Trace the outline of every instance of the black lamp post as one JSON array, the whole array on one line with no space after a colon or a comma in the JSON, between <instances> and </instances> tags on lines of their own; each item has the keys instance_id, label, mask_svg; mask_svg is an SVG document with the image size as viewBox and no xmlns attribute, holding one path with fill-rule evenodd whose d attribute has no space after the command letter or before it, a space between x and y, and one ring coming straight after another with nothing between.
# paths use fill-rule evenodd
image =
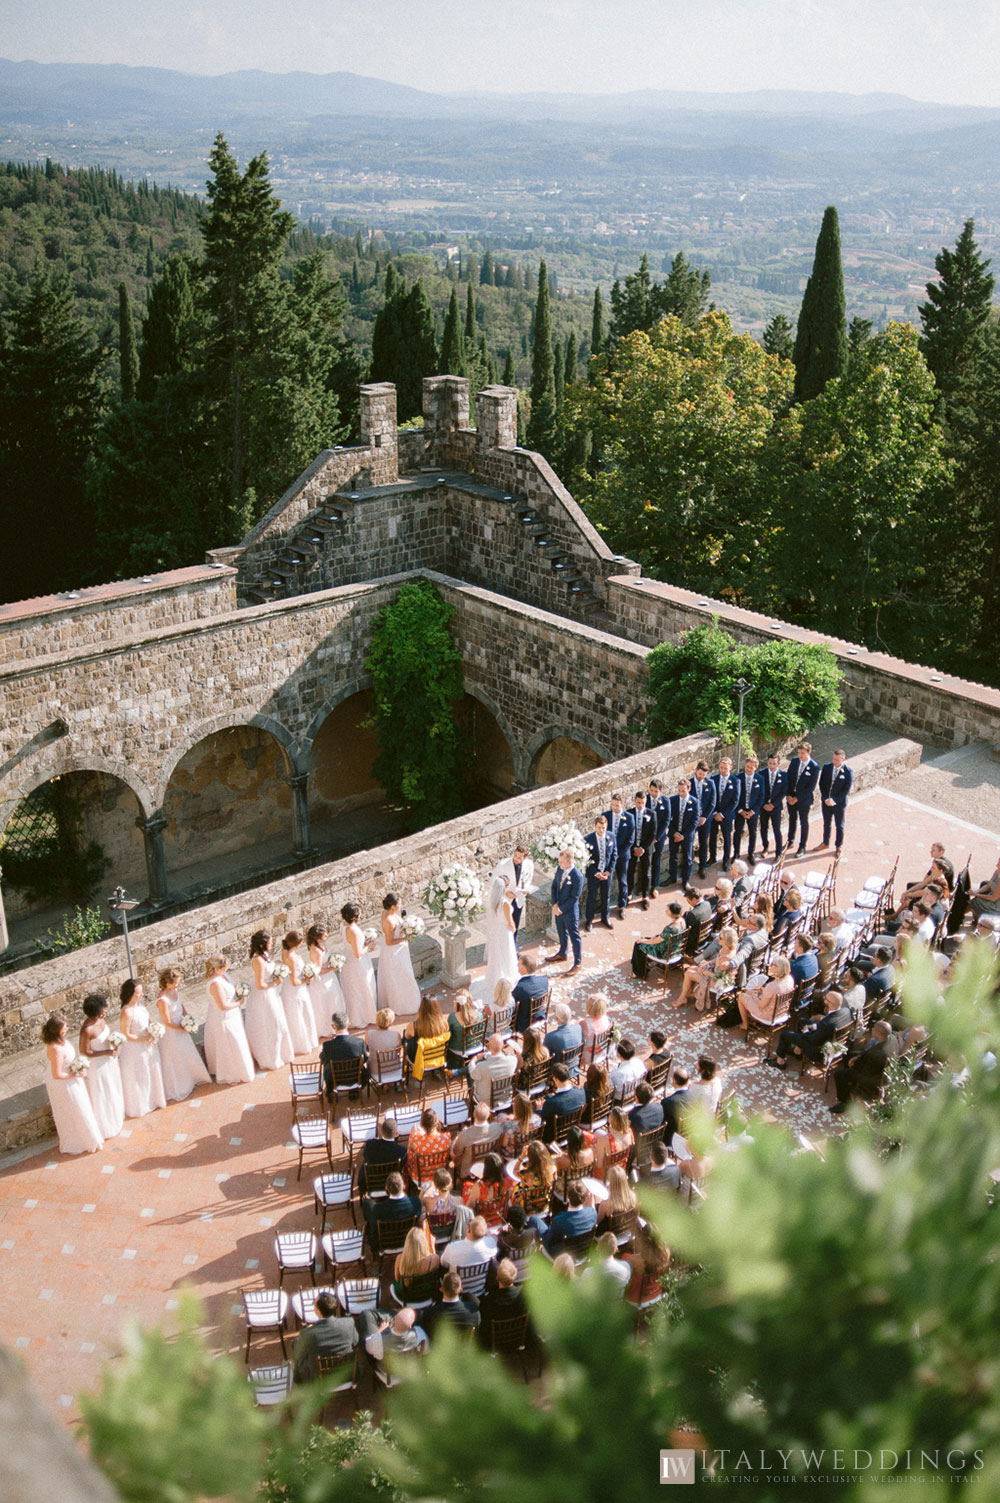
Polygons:
<instances>
[{"instance_id":1,"label":"black lamp post","mask_svg":"<svg viewBox=\"0 0 1000 1503\"><path fill-rule=\"evenodd\" d=\"M126 893L124 887L118 886L108 900L115 922L119 924L123 930L130 979L135 980L135 975L129 937L127 917L128 913L138 905L139 900L129 898Z\"/></svg>"},{"instance_id":2,"label":"black lamp post","mask_svg":"<svg viewBox=\"0 0 1000 1503\"><path fill-rule=\"evenodd\" d=\"M736 681L733 687L735 691L739 696L739 721L737 745L737 760L741 761L743 756L742 745L742 736L744 713L744 700L748 693L752 691L753 686L742 674Z\"/></svg>"}]
</instances>

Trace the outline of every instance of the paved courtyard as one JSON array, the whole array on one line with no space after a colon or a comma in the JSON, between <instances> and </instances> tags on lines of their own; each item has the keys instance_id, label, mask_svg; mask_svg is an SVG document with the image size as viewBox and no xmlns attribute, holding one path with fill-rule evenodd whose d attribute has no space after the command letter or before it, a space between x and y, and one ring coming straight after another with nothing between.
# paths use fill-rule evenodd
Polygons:
<instances>
[{"instance_id":1,"label":"paved courtyard","mask_svg":"<svg viewBox=\"0 0 1000 1503\"><path fill-rule=\"evenodd\" d=\"M241 1286L263 1287L275 1281L274 1233L314 1227L311 1178L321 1165L307 1158L301 1181L296 1181L296 1154L287 1136L291 1119L287 1070L259 1076L251 1085L202 1088L191 1099L127 1124L125 1133L97 1155L65 1159L52 1143L0 1166L0 1275L4 1292L0 1339L24 1358L37 1389L69 1421L77 1415L76 1394L94 1386L102 1365L119 1352L123 1323L130 1318L171 1326L181 1289L190 1287L204 1302L206 1333L215 1349L240 1353L243 1336L238 1292ZM630 909L624 922L585 937L584 970L569 981L556 977L553 988L579 1011L591 990L604 989L625 1032L642 1041L649 1026L665 1027L676 1062L691 1067L703 1051L719 1059L745 1107L814 1137L835 1130L815 1076L780 1075L759 1065L759 1052L700 1017L666 1008L658 990L632 979L628 961L634 939L660 929L668 894L661 894L647 915ZM974 882L993 870L1000 836L945 809L890 789L877 789L852 801L838 896L848 903L868 875L889 872L898 853L903 880L925 871L930 841L941 839L958 869L971 852ZM260 1361L275 1359L278 1345L265 1338L254 1344ZM204 1014L204 988L193 984L188 1005ZM826 859L811 855L794 867L822 870Z\"/></svg>"}]
</instances>

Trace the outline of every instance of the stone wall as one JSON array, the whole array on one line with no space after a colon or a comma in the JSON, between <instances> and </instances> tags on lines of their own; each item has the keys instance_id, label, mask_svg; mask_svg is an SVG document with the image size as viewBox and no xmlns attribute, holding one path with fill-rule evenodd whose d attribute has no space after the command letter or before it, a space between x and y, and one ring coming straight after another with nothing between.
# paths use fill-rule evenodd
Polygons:
<instances>
[{"instance_id":1,"label":"stone wall","mask_svg":"<svg viewBox=\"0 0 1000 1503\"><path fill-rule=\"evenodd\" d=\"M235 570L208 565L201 565L104 585L0 606L0 664L13 664L53 655L85 645L94 649L122 638L187 622L204 620L236 608Z\"/></svg>"},{"instance_id":2,"label":"stone wall","mask_svg":"<svg viewBox=\"0 0 1000 1503\"><path fill-rule=\"evenodd\" d=\"M754 644L777 639L831 645L843 672L842 697L846 716L881 726L893 732L943 746L959 746L978 739L996 746L1000 741L1000 691L866 649L854 644L782 622L660 582L621 576L609 580L607 606L610 629L650 648L662 641L676 641L682 632L718 617L721 625L736 639Z\"/></svg>"},{"instance_id":3,"label":"stone wall","mask_svg":"<svg viewBox=\"0 0 1000 1503\"><path fill-rule=\"evenodd\" d=\"M660 775L668 787L683 772L690 773L699 758L713 758L717 745L710 737L694 736L646 751L556 785L515 797L374 850L361 852L137 930L131 938L137 973L146 978L167 964L177 965L188 982L200 978L206 956L221 949L235 966L245 967L250 934L261 926L278 933L322 918L336 933L340 906L351 897L361 904L364 923L376 921L384 893L391 888L402 892L407 907L416 907L426 882L452 860L464 861L485 875L518 839L533 838L554 823L574 819L583 830L590 829L595 812L605 807L613 785L644 786L652 775ZM114 998L127 973L123 939L118 937L0 978L0 1056L7 1057L37 1043L41 1021L51 1010L63 1011L69 1019L71 1036L80 1025L82 998L94 991Z\"/></svg>"}]
</instances>

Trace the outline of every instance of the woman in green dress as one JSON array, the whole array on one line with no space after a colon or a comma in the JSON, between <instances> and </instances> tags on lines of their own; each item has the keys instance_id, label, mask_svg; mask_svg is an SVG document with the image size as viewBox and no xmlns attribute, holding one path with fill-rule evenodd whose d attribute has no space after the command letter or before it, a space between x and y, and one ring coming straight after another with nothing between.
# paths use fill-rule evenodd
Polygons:
<instances>
[{"instance_id":1,"label":"woman in green dress","mask_svg":"<svg viewBox=\"0 0 1000 1503\"><path fill-rule=\"evenodd\" d=\"M634 945L631 963L633 972L639 979L645 979L647 972L649 959L665 959L670 955L676 953L677 936L685 936L686 930L682 920L683 908L677 901L667 904L667 923L658 937L639 941Z\"/></svg>"}]
</instances>

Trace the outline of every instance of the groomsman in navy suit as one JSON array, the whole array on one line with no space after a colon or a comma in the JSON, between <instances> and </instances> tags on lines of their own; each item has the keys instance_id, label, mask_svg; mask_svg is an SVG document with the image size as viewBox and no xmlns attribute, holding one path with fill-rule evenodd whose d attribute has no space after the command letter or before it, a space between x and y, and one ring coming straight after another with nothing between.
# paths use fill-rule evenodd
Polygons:
<instances>
[{"instance_id":1,"label":"groomsman in navy suit","mask_svg":"<svg viewBox=\"0 0 1000 1503\"><path fill-rule=\"evenodd\" d=\"M677 882L679 856L681 864L681 881L685 888L689 884L698 816L698 801L690 795L690 781L683 777L677 784L678 791L669 801L668 831L669 849L669 878L671 885Z\"/></svg>"},{"instance_id":2,"label":"groomsman in navy suit","mask_svg":"<svg viewBox=\"0 0 1000 1503\"><path fill-rule=\"evenodd\" d=\"M733 851L735 858L740 856L743 835L745 831L748 839L747 858L751 865L755 859L758 820L762 798L762 789L756 778L758 763L755 756L746 759L743 772L737 775L737 802L734 822Z\"/></svg>"},{"instance_id":3,"label":"groomsman in navy suit","mask_svg":"<svg viewBox=\"0 0 1000 1503\"><path fill-rule=\"evenodd\" d=\"M614 792L611 799L611 807L604 814L616 853L614 870L618 887L618 918L622 919L629 900L628 877L629 858L633 842L634 826L631 811L625 809L621 793Z\"/></svg>"},{"instance_id":4,"label":"groomsman in navy suit","mask_svg":"<svg viewBox=\"0 0 1000 1503\"><path fill-rule=\"evenodd\" d=\"M611 883L616 863L616 851L608 830L607 820L604 815L598 815L594 822L594 831L585 837L585 843L588 847L589 859L585 875L587 888L585 931L591 932L596 908L600 904L600 922L603 927L611 928L609 913Z\"/></svg>"},{"instance_id":5,"label":"groomsman in navy suit","mask_svg":"<svg viewBox=\"0 0 1000 1503\"><path fill-rule=\"evenodd\" d=\"M632 812L633 828L633 842L628 871L628 890L641 898L641 909L649 910L650 864L656 839L657 825L656 815L646 807L646 794L640 790L635 793Z\"/></svg>"},{"instance_id":6,"label":"groomsman in navy suit","mask_svg":"<svg viewBox=\"0 0 1000 1503\"><path fill-rule=\"evenodd\" d=\"M647 807L656 817L656 835L651 858L650 868L651 898L657 898L660 881L660 870L664 843L666 838L669 807L669 799L663 794L661 781L657 778L650 779L647 801Z\"/></svg>"},{"instance_id":7,"label":"groomsman in navy suit","mask_svg":"<svg viewBox=\"0 0 1000 1503\"><path fill-rule=\"evenodd\" d=\"M731 863L733 824L737 806L738 782L732 771L733 765L730 759L723 757L720 761L719 770L710 777L716 789L716 805L712 816L709 843L710 862L714 864L718 858L718 839L721 832L723 842L723 856L722 871L729 872Z\"/></svg>"},{"instance_id":8,"label":"groomsman in navy suit","mask_svg":"<svg viewBox=\"0 0 1000 1503\"><path fill-rule=\"evenodd\" d=\"M799 833L798 855L804 854L808 838L809 816L820 771L818 764L811 756L811 744L804 742L798 746L796 757L791 760L786 777L786 800L789 812L787 840L790 853L795 843L796 825Z\"/></svg>"},{"instance_id":9,"label":"groomsman in navy suit","mask_svg":"<svg viewBox=\"0 0 1000 1503\"><path fill-rule=\"evenodd\" d=\"M783 850L782 829L782 814L786 790L786 775L780 767L777 755L772 754L767 757L767 766L758 772L757 777L762 789L762 798L759 821L762 853L768 855L769 833L773 832L775 857L780 858Z\"/></svg>"},{"instance_id":10,"label":"groomsman in navy suit","mask_svg":"<svg viewBox=\"0 0 1000 1503\"><path fill-rule=\"evenodd\" d=\"M831 822L836 827L836 850L841 850L844 837L844 823L847 800L853 786L853 772L846 764L846 752L840 749L833 752L833 760L822 767L819 784L823 818L823 847L828 849L830 842Z\"/></svg>"},{"instance_id":11,"label":"groomsman in navy suit","mask_svg":"<svg viewBox=\"0 0 1000 1503\"><path fill-rule=\"evenodd\" d=\"M708 844L711 831L711 821L715 811L716 801L716 788L708 774L708 765L700 760L696 766L694 778L690 792L697 802L699 807L696 836L700 878L705 878L705 869L708 858Z\"/></svg>"},{"instance_id":12,"label":"groomsman in navy suit","mask_svg":"<svg viewBox=\"0 0 1000 1503\"><path fill-rule=\"evenodd\" d=\"M580 900L584 883L583 874L574 866L572 852L567 850L560 853L558 860L559 864L551 885L551 897L553 912L560 948L557 953L545 957L546 963L568 959L568 945L572 948L573 963L565 975L572 975L581 968L582 954L579 914Z\"/></svg>"}]
</instances>

